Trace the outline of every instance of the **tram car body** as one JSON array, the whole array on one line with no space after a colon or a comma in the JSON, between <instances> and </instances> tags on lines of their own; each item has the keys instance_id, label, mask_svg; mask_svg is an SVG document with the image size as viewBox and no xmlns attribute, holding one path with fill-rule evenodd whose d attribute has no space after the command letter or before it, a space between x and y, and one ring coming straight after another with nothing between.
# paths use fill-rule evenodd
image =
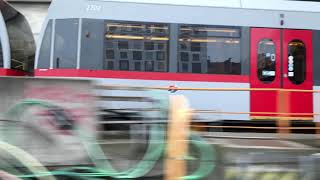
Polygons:
<instances>
[{"instance_id":1,"label":"tram car body","mask_svg":"<svg viewBox=\"0 0 320 180\"><path fill-rule=\"evenodd\" d=\"M13 7L5 1L0 0L0 76L18 76L29 75L33 70L34 65L35 55L36 48L35 43L31 29L27 21L23 15Z\"/></svg>"},{"instance_id":2,"label":"tram car body","mask_svg":"<svg viewBox=\"0 0 320 180\"><path fill-rule=\"evenodd\" d=\"M228 1L218 0L214 1L204 0L185 1L181 0L172 1L168 0L157 1L153 0L53 0L43 27L36 55L35 72L35 77L66 77L95 79L98 84L158 87L215 88L276 88L285 89L316 90L320 89L320 25L318 21L320 14L320 3L308 2L272 0L268 1L234 0ZM194 91L175 91L167 94L179 94L186 95L193 109L210 110L224 113L205 116L206 120L238 120L265 119L269 117L271 113L277 112L277 93L269 91L236 91L232 92ZM292 92L289 97L290 105L287 112L299 119L307 120L316 119L312 114L320 112L319 101L316 94ZM130 104L123 102L118 102L111 105L114 109ZM234 114L227 112L244 112ZM245 112L257 112L249 114ZM264 114L259 112L269 112Z\"/></svg>"}]
</instances>

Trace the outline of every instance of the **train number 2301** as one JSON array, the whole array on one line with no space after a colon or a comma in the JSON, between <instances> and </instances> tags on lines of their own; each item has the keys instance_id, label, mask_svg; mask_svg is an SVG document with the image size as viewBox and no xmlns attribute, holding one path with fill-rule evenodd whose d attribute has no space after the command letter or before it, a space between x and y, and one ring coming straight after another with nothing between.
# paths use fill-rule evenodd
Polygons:
<instances>
[{"instance_id":1,"label":"train number 2301","mask_svg":"<svg viewBox=\"0 0 320 180\"><path fill-rule=\"evenodd\" d=\"M91 11L96 12L100 12L102 8L102 6L98 5L87 5L86 11L88 12Z\"/></svg>"}]
</instances>

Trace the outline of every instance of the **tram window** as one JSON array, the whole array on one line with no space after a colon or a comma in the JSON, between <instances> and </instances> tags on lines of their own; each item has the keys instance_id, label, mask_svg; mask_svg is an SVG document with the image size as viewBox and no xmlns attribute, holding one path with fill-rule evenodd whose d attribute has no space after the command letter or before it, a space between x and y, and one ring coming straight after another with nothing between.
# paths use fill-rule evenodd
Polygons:
<instances>
[{"instance_id":1,"label":"tram window","mask_svg":"<svg viewBox=\"0 0 320 180\"><path fill-rule=\"evenodd\" d=\"M51 45L52 27L52 20L49 21L44 34L40 49L39 59L38 63L37 68L44 69L50 68L50 63Z\"/></svg>"},{"instance_id":2,"label":"tram window","mask_svg":"<svg viewBox=\"0 0 320 180\"><path fill-rule=\"evenodd\" d=\"M134 70L137 71L141 71L141 62L136 62L134 63L135 67Z\"/></svg>"},{"instance_id":3,"label":"tram window","mask_svg":"<svg viewBox=\"0 0 320 180\"><path fill-rule=\"evenodd\" d=\"M189 61L189 53L187 52L180 52L180 58L178 58L182 61Z\"/></svg>"},{"instance_id":4,"label":"tram window","mask_svg":"<svg viewBox=\"0 0 320 180\"><path fill-rule=\"evenodd\" d=\"M55 31L55 35L54 56L54 67L57 68L76 68L77 66L77 52L78 32L78 28L79 22L78 24L79 19L58 19L57 21L56 19Z\"/></svg>"},{"instance_id":5,"label":"tram window","mask_svg":"<svg viewBox=\"0 0 320 180\"><path fill-rule=\"evenodd\" d=\"M114 62L113 61L109 61L108 64L108 70L114 70Z\"/></svg>"},{"instance_id":6,"label":"tram window","mask_svg":"<svg viewBox=\"0 0 320 180\"><path fill-rule=\"evenodd\" d=\"M120 60L120 70L129 70L129 62L126 60Z\"/></svg>"},{"instance_id":7,"label":"tram window","mask_svg":"<svg viewBox=\"0 0 320 180\"><path fill-rule=\"evenodd\" d=\"M2 46L0 41L0 68L3 68L4 64L3 63L3 59Z\"/></svg>"},{"instance_id":8,"label":"tram window","mask_svg":"<svg viewBox=\"0 0 320 180\"><path fill-rule=\"evenodd\" d=\"M180 25L179 32L179 37L178 70L180 72L196 73L207 74L234 74L236 75L241 74L241 46L240 44L241 32L240 28L199 25Z\"/></svg>"},{"instance_id":9,"label":"tram window","mask_svg":"<svg viewBox=\"0 0 320 180\"><path fill-rule=\"evenodd\" d=\"M147 60L153 60L153 57L154 53L152 52L146 52L145 55L146 55L145 58Z\"/></svg>"},{"instance_id":10,"label":"tram window","mask_svg":"<svg viewBox=\"0 0 320 180\"><path fill-rule=\"evenodd\" d=\"M115 59L114 51L112 50L107 50L106 53L106 57L109 59Z\"/></svg>"},{"instance_id":11,"label":"tram window","mask_svg":"<svg viewBox=\"0 0 320 180\"><path fill-rule=\"evenodd\" d=\"M116 65L113 70L143 71L153 71L164 72L168 71L168 52L167 47L169 47L169 28L167 24L155 23L129 22L115 21L105 21L105 52L110 51L114 51L113 58L109 58L112 56L105 56L106 69L110 69L108 66L110 62L115 62L112 64ZM156 62L158 61L164 61L161 65ZM125 58L127 63L119 62L124 60ZM118 47L114 47L114 44L118 45Z\"/></svg>"},{"instance_id":12,"label":"tram window","mask_svg":"<svg viewBox=\"0 0 320 180\"><path fill-rule=\"evenodd\" d=\"M160 60L161 61L165 59L165 53L162 51L158 51L157 54L157 60Z\"/></svg>"},{"instance_id":13,"label":"tram window","mask_svg":"<svg viewBox=\"0 0 320 180\"><path fill-rule=\"evenodd\" d=\"M165 47L164 43L158 43L157 48L158 46L158 50L163 50Z\"/></svg>"},{"instance_id":14,"label":"tram window","mask_svg":"<svg viewBox=\"0 0 320 180\"><path fill-rule=\"evenodd\" d=\"M163 62L158 62L157 65L158 71L164 71L165 65L165 63Z\"/></svg>"},{"instance_id":15,"label":"tram window","mask_svg":"<svg viewBox=\"0 0 320 180\"><path fill-rule=\"evenodd\" d=\"M142 51L133 51L133 60L142 60L143 56L142 58Z\"/></svg>"},{"instance_id":16,"label":"tram window","mask_svg":"<svg viewBox=\"0 0 320 180\"><path fill-rule=\"evenodd\" d=\"M118 48L121 49L129 49L128 41L119 41L118 44Z\"/></svg>"},{"instance_id":17,"label":"tram window","mask_svg":"<svg viewBox=\"0 0 320 180\"><path fill-rule=\"evenodd\" d=\"M199 61L200 59L200 54L193 54L192 57L193 57L193 61Z\"/></svg>"},{"instance_id":18,"label":"tram window","mask_svg":"<svg viewBox=\"0 0 320 180\"><path fill-rule=\"evenodd\" d=\"M202 72L201 67L201 63L192 63L192 73L201 73Z\"/></svg>"},{"instance_id":19,"label":"tram window","mask_svg":"<svg viewBox=\"0 0 320 180\"><path fill-rule=\"evenodd\" d=\"M188 71L189 67L188 64L184 63L182 63L182 72L185 73L190 72Z\"/></svg>"},{"instance_id":20,"label":"tram window","mask_svg":"<svg viewBox=\"0 0 320 180\"><path fill-rule=\"evenodd\" d=\"M154 50L154 43L152 42L145 42L145 50Z\"/></svg>"},{"instance_id":21,"label":"tram window","mask_svg":"<svg viewBox=\"0 0 320 180\"><path fill-rule=\"evenodd\" d=\"M127 52L120 52L120 59L128 59L128 55Z\"/></svg>"},{"instance_id":22,"label":"tram window","mask_svg":"<svg viewBox=\"0 0 320 180\"><path fill-rule=\"evenodd\" d=\"M263 39L259 42L258 47L258 60L257 67L258 71L257 73L259 80L265 83L270 83L274 81L276 76L276 48L274 42L270 39Z\"/></svg>"},{"instance_id":23,"label":"tram window","mask_svg":"<svg viewBox=\"0 0 320 180\"><path fill-rule=\"evenodd\" d=\"M292 40L288 45L288 77L290 81L294 84L301 84L305 81L306 77L306 48L304 43L300 40Z\"/></svg>"},{"instance_id":24,"label":"tram window","mask_svg":"<svg viewBox=\"0 0 320 180\"><path fill-rule=\"evenodd\" d=\"M104 38L100 38L104 36L104 20L96 19L82 19L81 49L80 56L80 69L100 70L103 69L103 60L105 56L109 58L114 59L114 52L111 50L109 52L109 50L105 51L104 46ZM106 44L106 46L111 47L110 50L115 46L111 43L110 44Z\"/></svg>"},{"instance_id":25,"label":"tram window","mask_svg":"<svg viewBox=\"0 0 320 180\"><path fill-rule=\"evenodd\" d=\"M145 71L154 71L154 61L146 61L145 64Z\"/></svg>"}]
</instances>

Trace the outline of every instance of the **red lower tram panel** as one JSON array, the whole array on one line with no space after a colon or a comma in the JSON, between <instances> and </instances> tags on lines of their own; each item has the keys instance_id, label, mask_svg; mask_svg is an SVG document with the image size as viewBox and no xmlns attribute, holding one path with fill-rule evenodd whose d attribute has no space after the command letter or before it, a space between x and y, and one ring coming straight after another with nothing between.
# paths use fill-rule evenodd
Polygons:
<instances>
[{"instance_id":1,"label":"red lower tram panel","mask_svg":"<svg viewBox=\"0 0 320 180\"><path fill-rule=\"evenodd\" d=\"M0 76L25 76L30 75L29 73L22 71L10 69L6 69L0 68Z\"/></svg>"}]
</instances>

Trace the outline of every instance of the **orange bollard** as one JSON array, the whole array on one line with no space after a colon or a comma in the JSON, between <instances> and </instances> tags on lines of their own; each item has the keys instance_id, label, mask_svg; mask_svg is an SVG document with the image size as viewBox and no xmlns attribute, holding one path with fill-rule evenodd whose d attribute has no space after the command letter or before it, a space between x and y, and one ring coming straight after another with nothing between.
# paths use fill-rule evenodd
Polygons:
<instances>
[{"instance_id":1,"label":"orange bollard","mask_svg":"<svg viewBox=\"0 0 320 180\"><path fill-rule=\"evenodd\" d=\"M172 96L170 100L170 111L168 129L168 133L167 148L165 166L165 180L175 180L180 179L186 175L187 169L187 164L184 160L188 153L188 148L189 126L191 118L191 112L188 107L188 103L184 96Z\"/></svg>"},{"instance_id":2,"label":"orange bollard","mask_svg":"<svg viewBox=\"0 0 320 180\"><path fill-rule=\"evenodd\" d=\"M277 99L277 106L278 113L289 113L290 111L290 93L292 92L279 90L278 92ZM278 132L280 135L281 136L284 134L288 134L292 131L288 128L290 127L290 123L289 118L285 117L281 116L283 115L278 115L277 125L278 127ZM285 116L287 116L286 114Z\"/></svg>"},{"instance_id":3,"label":"orange bollard","mask_svg":"<svg viewBox=\"0 0 320 180\"><path fill-rule=\"evenodd\" d=\"M320 133L320 122L315 122L315 123L317 130L316 128L316 133L319 137Z\"/></svg>"}]
</instances>

